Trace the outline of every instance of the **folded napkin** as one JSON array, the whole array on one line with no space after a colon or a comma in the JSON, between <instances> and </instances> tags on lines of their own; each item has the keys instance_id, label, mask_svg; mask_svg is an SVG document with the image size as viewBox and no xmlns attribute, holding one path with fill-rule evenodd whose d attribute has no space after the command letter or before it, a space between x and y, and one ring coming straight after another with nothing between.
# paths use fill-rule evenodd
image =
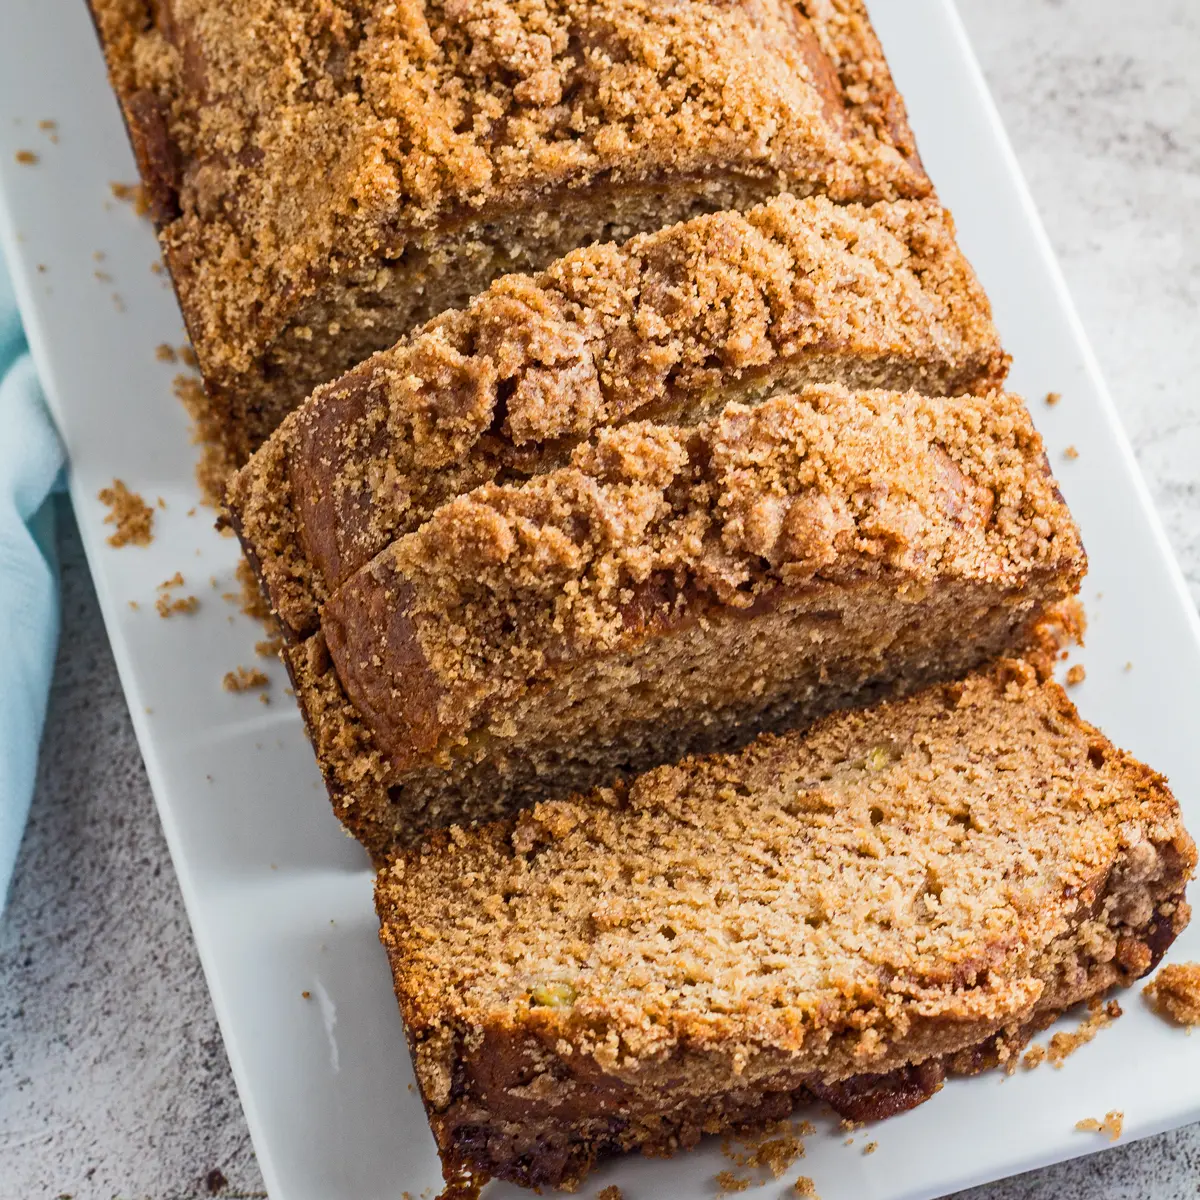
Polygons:
<instances>
[{"instance_id":1,"label":"folded napkin","mask_svg":"<svg viewBox=\"0 0 1200 1200\"><path fill-rule=\"evenodd\" d=\"M63 465L63 452L45 406L26 343L10 284L0 259L0 655L3 659L0 669L0 909L6 895L28 813L58 635L59 615L52 504L47 500Z\"/></svg>"}]
</instances>

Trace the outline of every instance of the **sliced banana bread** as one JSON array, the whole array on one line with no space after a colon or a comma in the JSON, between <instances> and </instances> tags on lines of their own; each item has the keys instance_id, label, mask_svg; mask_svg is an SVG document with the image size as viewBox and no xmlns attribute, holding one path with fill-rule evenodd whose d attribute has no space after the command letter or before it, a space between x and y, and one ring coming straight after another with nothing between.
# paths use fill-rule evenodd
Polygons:
<instances>
[{"instance_id":1,"label":"sliced banana bread","mask_svg":"<svg viewBox=\"0 0 1200 1200\"><path fill-rule=\"evenodd\" d=\"M429 827L491 819L524 802L589 788L692 752L730 748L766 729L803 724L839 706L959 675L1020 644L1048 606L1077 591L1087 561L1023 402L1009 394L944 398L823 386L749 406L731 403L717 418L692 427L644 421L601 431L562 467L518 484L489 484L440 506L420 529L399 539L343 585L322 609L321 632L287 654L338 814L375 855Z\"/></svg>"},{"instance_id":2,"label":"sliced banana bread","mask_svg":"<svg viewBox=\"0 0 1200 1200\"><path fill-rule=\"evenodd\" d=\"M1061 688L1008 661L989 672L868 710L831 716L806 734L762 738L737 756L695 759L653 771L628 785L545 804L488 828L437 833L379 874L375 896L420 1087L446 1169L533 1186L573 1185L603 1155L636 1149L661 1155L743 1122L784 1117L797 1103L820 1098L852 1120L883 1118L923 1102L950 1073L972 1073L1006 1058L1065 1008L1150 971L1190 918L1184 892L1197 856L1165 780L1119 750L1078 716Z\"/></svg>"},{"instance_id":3,"label":"sliced banana bread","mask_svg":"<svg viewBox=\"0 0 1200 1200\"><path fill-rule=\"evenodd\" d=\"M862 0L220 0L90 0L193 344L233 455L243 460L309 392L444 308L462 303L506 271L538 269L573 247L628 236L706 211L747 206L785 189L855 201L924 196L932 191Z\"/></svg>"},{"instance_id":4,"label":"sliced banana bread","mask_svg":"<svg viewBox=\"0 0 1200 1200\"><path fill-rule=\"evenodd\" d=\"M986 391L1002 384L1007 366L982 288L955 244L952 219L935 201L838 206L825 199L785 196L747 212L712 214L618 245L593 246L570 254L538 276L507 276L460 311L449 312L318 392L290 418L232 483L228 498L231 517L286 631L292 638L315 630L320 602L392 540L422 524L439 504L486 481L526 477L564 464L574 443L603 426L642 416L688 424L711 417L723 404L826 381L939 395Z\"/></svg>"}]
</instances>

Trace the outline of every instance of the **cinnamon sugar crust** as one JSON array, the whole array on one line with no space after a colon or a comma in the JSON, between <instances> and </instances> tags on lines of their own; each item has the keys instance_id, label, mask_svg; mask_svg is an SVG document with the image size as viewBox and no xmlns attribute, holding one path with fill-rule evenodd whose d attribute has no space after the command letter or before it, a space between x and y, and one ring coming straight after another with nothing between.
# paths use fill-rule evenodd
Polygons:
<instances>
[{"instance_id":1,"label":"cinnamon sugar crust","mask_svg":"<svg viewBox=\"0 0 1200 1200\"><path fill-rule=\"evenodd\" d=\"M377 856L428 827L490 819L520 801L582 788L695 751L741 744L761 729L803 724L836 707L953 676L1025 642L1045 609L1076 591L1087 564L1077 531L1057 492L1027 411L1015 396L936 398L828 386L750 406L730 404L717 419L690 428L644 421L602 431L573 452L570 465L518 484L489 484L449 502L355 575L324 607L321 632L287 656L338 814Z\"/></svg>"},{"instance_id":2,"label":"cinnamon sugar crust","mask_svg":"<svg viewBox=\"0 0 1200 1200\"><path fill-rule=\"evenodd\" d=\"M707 209L746 204L783 190L861 201L930 194L902 106L861 0L693 0L667 5L648 0L244 0L90 0L163 245L206 381L228 409L230 447L243 459L293 402L445 306L457 275L467 283L462 300L506 270L538 268L572 246L630 234Z\"/></svg>"},{"instance_id":3,"label":"cinnamon sugar crust","mask_svg":"<svg viewBox=\"0 0 1200 1200\"><path fill-rule=\"evenodd\" d=\"M1061 688L1011 660L987 672L873 709L836 715L803 734L761 738L738 756L691 760L651 772L631 784L537 806L507 821L471 832L455 829L433 835L380 873L375 896L418 1079L445 1161L527 1185L573 1185L605 1154L633 1150L666 1154L752 1115L776 1117L819 1095L856 1122L904 1110L935 1092L946 1074L995 1066L997 1045L1021 1046L1026 1029L1153 968L1190 916L1183 894L1197 855L1164 779L1120 751L1079 716Z\"/></svg>"},{"instance_id":4,"label":"cinnamon sugar crust","mask_svg":"<svg viewBox=\"0 0 1200 1200\"><path fill-rule=\"evenodd\" d=\"M507 276L461 310L448 313L321 390L295 413L230 484L230 512L285 629L297 637L315 630L319 606L333 590L395 538L415 528L450 497L495 478L524 478L564 464L573 444L599 428L647 415L689 424L710 416L729 400L757 401L781 389L830 380L861 387L915 388L930 395L988 391L1002 384L1007 367L984 293L955 244L952 218L933 201L837 206L826 199L783 196L743 214L721 212L634 239L623 246L594 246L568 255L538 276Z\"/></svg>"}]
</instances>

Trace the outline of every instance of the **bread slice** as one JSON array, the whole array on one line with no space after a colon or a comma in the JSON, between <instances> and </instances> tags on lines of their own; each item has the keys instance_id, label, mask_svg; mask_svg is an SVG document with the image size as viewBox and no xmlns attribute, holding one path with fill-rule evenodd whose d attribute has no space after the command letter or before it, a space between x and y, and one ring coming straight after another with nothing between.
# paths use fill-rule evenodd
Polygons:
<instances>
[{"instance_id":1,"label":"bread slice","mask_svg":"<svg viewBox=\"0 0 1200 1200\"><path fill-rule=\"evenodd\" d=\"M862 0L544 0L426 0L402 3L375 0L90 0L186 323L231 453L241 462L308 393L430 317L467 300L505 272L537 270L574 247L628 236L706 211L749 206L783 190L865 201L931 194L903 109Z\"/></svg>"},{"instance_id":2,"label":"bread slice","mask_svg":"<svg viewBox=\"0 0 1200 1200\"><path fill-rule=\"evenodd\" d=\"M1079 717L1062 689L1007 661L989 672L872 709L832 716L806 734L762 738L737 756L690 760L619 787L546 804L484 829L436 833L378 875L376 903L422 1094L448 1173L464 1171L532 1186L572 1186L604 1155L631 1150L666 1154L731 1126L785 1115L797 1104L818 1097L852 1120L884 1118L926 1100L949 1073L974 1072L1006 1058L1065 1008L1151 971L1190 917L1184 893L1197 857L1165 779L1119 750Z\"/></svg>"},{"instance_id":3,"label":"bread slice","mask_svg":"<svg viewBox=\"0 0 1200 1200\"><path fill-rule=\"evenodd\" d=\"M342 819L376 856L430 827L492 819L515 805L590 787L694 752L730 748L766 729L802 724L843 705L956 676L1020 644L1048 607L1076 592L1087 564L1077 531L1050 475L1041 442L1019 397L1004 394L943 398L825 386L751 405L730 404L716 419L691 427L644 421L604 430L574 450L569 465L517 484L489 484L440 506L420 529L397 540L340 588L322 609L321 632L288 655L324 773Z\"/></svg>"},{"instance_id":4,"label":"bread slice","mask_svg":"<svg viewBox=\"0 0 1200 1200\"><path fill-rule=\"evenodd\" d=\"M956 245L951 217L933 201L837 206L826 199L783 197L747 212L713 214L617 245L592 246L569 255L538 276L507 276L460 311L451 311L314 394L231 483L228 499L232 519L286 632L295 639L316 629L320 603L396 537L416 528L450 497L486 482L524 478L564 464L574 443L601 427L641 417L695 424L734 399L749 402L812 382L834 381L858 388L916 389L930 395L985 392L1002 384L1007 367L983 292Z\"/></svg>"}]
</instances>

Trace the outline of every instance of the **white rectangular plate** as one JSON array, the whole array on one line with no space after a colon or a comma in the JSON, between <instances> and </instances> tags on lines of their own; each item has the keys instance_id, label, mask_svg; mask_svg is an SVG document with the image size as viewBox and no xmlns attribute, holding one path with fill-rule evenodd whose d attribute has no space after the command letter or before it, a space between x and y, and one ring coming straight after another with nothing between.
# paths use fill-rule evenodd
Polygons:
<instances>
[{"instance_id":1,"label":"white rectangular plate","mask_svg":"<svg viewBox=\"0 0 1200 1200\"><path fill-rule=\"evenodd\" d=\"M258 630L220 598L234 587L235 545L213 532L211 510L198 509L186 418L169 391L174 368L155 359L156 345L184 341L178 311L164 277L150 273L157 251L150 226L110 196L110 181L133 181L134 168L83 0L6 0L0 54L0 225L37 364L72 460L71 491L115 655L266 1183L273 1200L375 1200L437 1188L439 1174L376 934L366 859L337 829L278 663L272 667L272 704L221 690L222 673L252 659ZM1200 718L1200 628L950 0L872 0L871 11L904 94L928 170L957 219L963 246L981 275L1014 362L1012 385L1027 394L1092 557L1085 598L1091 621L1079 705L1116 741L1168 774L1195 830L1200 828L1200 770L1193 747ZM800 1166L759 1194L781 1195L801 1168L825 1198L925 1198L1103 1147L1102 1137L1075 1131L1075 1121L1120 1109L1129 1139L1200 1118L1200 1041L1167 1027L1130 995L1124 1018L1072 1058L1065 1068L953 1081L933 1102L858 1136L853 1146L826 1120ZM712 1144L670 1162L621 1161L598 1171L588 1191L617 1182L629 1199L713 1196L715 1173L731 1165ZM148 549L110 549L97 492L115 477L165 504ZM202 603L196 614L161 621L154 611L155 586L178 571ZM1200 956L1200 923L1179 941L1173 957ZM37 152L37 166L16 163L21 148ZM1053 389L1065 398L1051 410L1041 400ZM57 143L37 123L57 121ZM496 1185L494 1200L524 1193Z\"/></svg>"}]
</instances>

